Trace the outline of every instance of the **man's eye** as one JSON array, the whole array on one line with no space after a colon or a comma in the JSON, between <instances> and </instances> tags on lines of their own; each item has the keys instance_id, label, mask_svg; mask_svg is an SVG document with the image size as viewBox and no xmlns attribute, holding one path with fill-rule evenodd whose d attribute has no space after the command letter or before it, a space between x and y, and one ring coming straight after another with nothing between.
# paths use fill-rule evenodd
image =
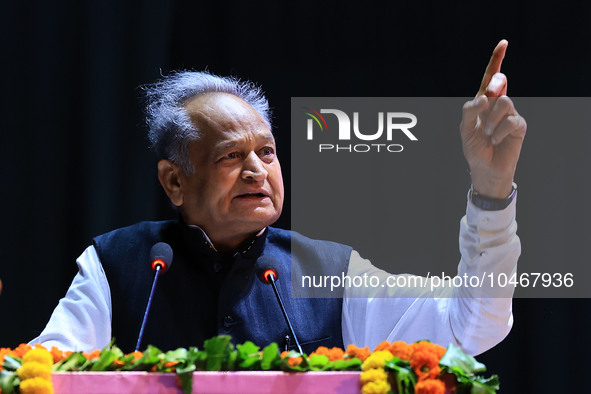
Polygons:
<instances>
[{"instance_id":1,"label":"man's eye","mask_svg":"<svg viewBox=\"0 0 591 394\"><path fill-rule=\"evenodd\" d=\"M264 147L262 151L263 156L269 156L274 154L274 149L271 147Z\"/></svg>"},{"instance_id":2,"label":"man's eye","mask_svg":"<svg viewBox=\"0 0 591 394\"><path fill-rule=\"evenodd\" d=\"M239 157L239 156L238 152L233 152L226 154L224 157L224 158L229 159L234 159Z\"/></svg>"}]
</instances>

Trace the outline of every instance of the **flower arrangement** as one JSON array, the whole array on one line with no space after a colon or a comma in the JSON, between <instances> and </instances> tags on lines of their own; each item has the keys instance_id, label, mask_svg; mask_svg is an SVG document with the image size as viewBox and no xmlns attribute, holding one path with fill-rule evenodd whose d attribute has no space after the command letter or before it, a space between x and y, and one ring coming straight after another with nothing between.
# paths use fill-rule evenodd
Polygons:
<instances>
[{"instance_id":1,"label":"flower arrangement","mask_svg":"<svg viewBox=\"0 0 591 394\"><path fill-rule=\"evenodd\" d=\"M425 341L420 341L410 344L400 341L391 343L384 341L378 345L372 354L366 359L362 365L361 381L363 394L385 394L389 393L406 394L443 394L448 392L465 393L478 393L489 394L496 393L499 388L499 383L496 374L486 379L478 374L486 370L485 366L452 344L446 349L442 346Z\"/></svg>"},{"instance_id":2,"label":"flower arrangement","mask_svg":"<svg viewBox=\"0 0 591 394\"><path fill-rule=\"evenodd\" d=\"M125 354L112 342L103 349L90 352L65 352L55 348L48 350L40 345L33 346L22 344L14 349L0 348L0 394L27 393L53 393L51 382L51 372L80 371L133 371L176 372L184 393L190 393L192 388L192 372L197 371L279 371L294 372L317 371L363 371L360 376L363 393L425 393L429 394L442 393L452 388L458 393L495 393L498 388L498 380L495 376L485 379L476 374L485 370L484 366L452 345L446 349L426 341L409 344L402 342L383 342L371 353L368 347L362 349L350 344L347 349L319 347L309 355L293 351L279 352L277 343L272 343L262 349L249 341L233 346L230 336L218 336L205 341L203 349L185 348L164 352L153 346L148 346L145 351Z\"/></svg>"}]
</instances>

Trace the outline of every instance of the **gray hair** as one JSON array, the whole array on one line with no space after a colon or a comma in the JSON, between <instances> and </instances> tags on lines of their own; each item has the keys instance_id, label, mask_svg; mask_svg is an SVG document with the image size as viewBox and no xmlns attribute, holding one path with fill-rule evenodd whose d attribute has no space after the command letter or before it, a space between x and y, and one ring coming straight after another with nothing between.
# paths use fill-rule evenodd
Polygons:
<instances>
[{"instance_id":1,"label":"gray hair","mask_svg":"<svg viewBox=\"0 0 591 394\"><path fill-rule=\"evenodd\" d=\"M180 166L188 174L194 173L195 169L189 157L189 143L202 137L200 131L191 121L184 106L188 100L202 94L215 92L232 94L246 101L259 114L271 130L270 111L268 102L261 88L248 81L241 81L234 77L220 77L207 72L179 71L173 73L154 83L143 87L147 96L146 115L149 140L159 159L167 159Z\"/></svg>"}]
</instances>

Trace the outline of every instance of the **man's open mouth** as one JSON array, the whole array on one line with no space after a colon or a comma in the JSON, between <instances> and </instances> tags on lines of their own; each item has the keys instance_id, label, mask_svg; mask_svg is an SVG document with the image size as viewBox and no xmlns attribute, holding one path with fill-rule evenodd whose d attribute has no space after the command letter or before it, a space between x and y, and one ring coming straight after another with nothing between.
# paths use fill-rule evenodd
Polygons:
<instances>
[{"instance_id":1,"label":"man's open mouth","mask_svg":"<svg viewBox=\"0 0 591 394\"><path fill-rule=\"evenodd\" d=\"M236 196L239 198L262 198L267 197L267 195L262 193L247 193Z\"/></svg>"}]
</instances>

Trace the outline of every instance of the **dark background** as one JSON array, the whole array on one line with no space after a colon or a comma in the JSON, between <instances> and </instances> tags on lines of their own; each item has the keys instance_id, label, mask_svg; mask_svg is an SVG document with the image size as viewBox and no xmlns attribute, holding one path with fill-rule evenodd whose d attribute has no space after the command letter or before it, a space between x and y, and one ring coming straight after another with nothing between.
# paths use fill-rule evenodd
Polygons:
<instances>
[{"instance_id":1,"label":"dark background","mask_svg":"<svg viewBox=\"0 0 591 394\"><path fill-rule=\"evenodd\" d=\"M155 160L148 148L143 121L140 85L152 82L162 73L181 68L204 69L256 81L264 87L274 111L274 122L289 196L289 147L290 97L296 96L473 96L493 47L503 37L511 43L502 69L508 76L510 96L590 96L591 57L589 53L591 6L572 2L492 2L464 4L407 2L343 1L304 3L225 1L103 1L57 2L3 2L0 13L2 98L1 152L3 189L1 202L0 273L5 288L0 298L0 346L13 347L36 336L43 328L59 298L63 296L76 271L75 260L95 235L142 220L157 220L174 216L157 182ZM515 325L507 340L478 358L501 377L502 393L577 392L584 384L591 319L586 316L591 307L588 299L515 299L514 306ZM540 218L567 205L570 213L586 214L586 159L570 165L569 157L553 156L553 146L536 145L535 130L529 130L516 178L520 185L520 203L537 208ZM527 217L518 216L523 249L537 248L543 227L527 225ZM568 141L575 157L585 157L586 146L566 130L556 130L556 144ZM556 193L557 199L543 204L528 192L528 182ZM555 165L553 174L537 172L536 162L526 160L536 152L540 161L546 152ZM584 220L552 222L581 233L587 226ZM551 258L570 258L567 241L558 243ZM289 198L278 226L289 227ZM547 183L548 179L563 179L559 184ZM589 264L588 257L583 255L580 264Z\"/></svg>"}]
</instances>

